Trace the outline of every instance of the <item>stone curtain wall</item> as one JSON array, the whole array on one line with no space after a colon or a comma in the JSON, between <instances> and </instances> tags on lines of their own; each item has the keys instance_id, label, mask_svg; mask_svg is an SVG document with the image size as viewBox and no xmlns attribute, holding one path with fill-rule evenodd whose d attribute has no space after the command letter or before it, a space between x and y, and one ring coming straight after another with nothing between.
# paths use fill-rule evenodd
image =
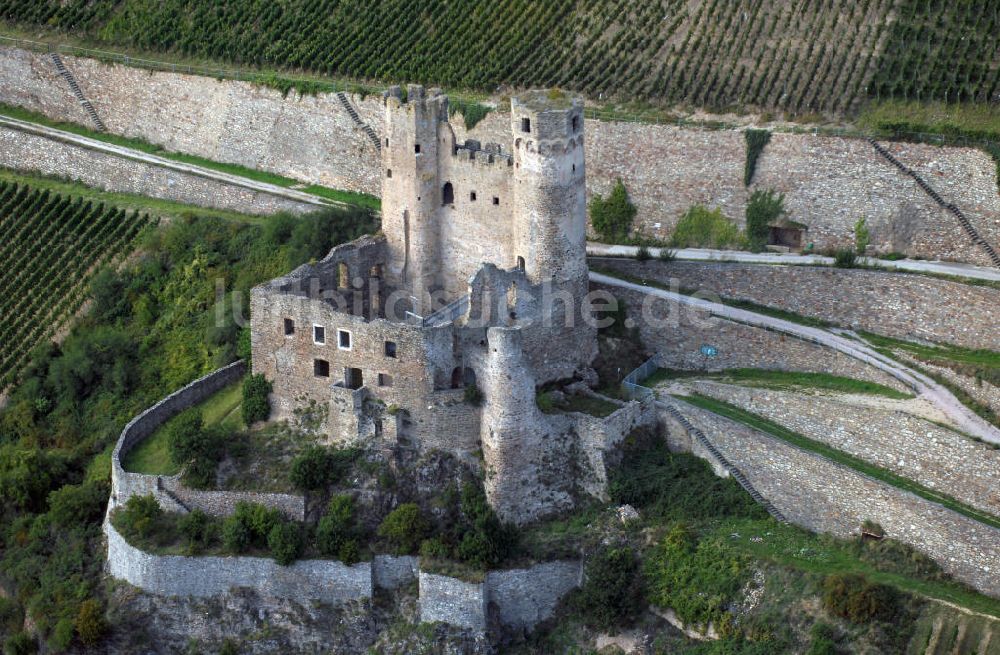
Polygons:
<instances>
[{"instance_id":1,"label":"stone curtain wall","mask_svg":"<svg viewBox=\"0 0 1000 655\"><path fill-rule=\"evenodd\" d=\"M648 349L660 353L664 367L693 370L719 370L731 368L756 368L826 373L879 383L901 391L910 391L901 382L881 371L839 352L787 335L714 317L705 325L695 321L692 310L653 296L617 287L593 286L607 290L619 300L626 303L628 316L638 323L641 339ZM644 306L648 307L653 319L659 321L679 312L678 321L659 326L642 320ZM707 360L699 349L705 344L716 346L718 353L716 357Z\"/></svg>"},{"instance_id":2,"label":"stone curtain wall","mask_svg":"<svg viewBox=\"0 0 1000 655\"><path fill-rule=\"evenodd\" d=\"M815 440L824 443L987 512L1000 516L1000 490L996 486L1000 476L1000 451L950 430L897 410L878 408L862 401L855 405L819 396L711 383L695 384L699 392L731 403Z\"/></svg>"},{"instance_id":3,"label":"stone curtain wall","mask_svg":"<svg viewBox=\"0 0 1000 655\"><path fill-rule=\"evenodd\" d=\"M0 125L0 140L3 144L0 154L0 167L69 179L108 191L136 194L194 205L251 214L269 215L283 210L299 213L318 210L316 206L190 173L174 170L122 156L117 156L71 143Z\"/></svg>"},{"instance_id":4,"label":"stone curtain wall","mask_svg":"<svg viewBox=\"0 0 1000 655\"><path fill-rule=\"evenodd\" d=\"M843 538L857 537L863 520L871 520L881 525L889 537L911 545L931 557L956 579L987 595L1000 596L1000 531L956 513L941 506L880 482L764 434L685 404L680 409L750 481L756 489L794 523L811 531L832 533Z\"/></svg>"},{"instance_id":5,"label":"stone curtain wall","mask_svg":"<svg viewBox=\"0 0 1000 655\"><path fill-rule=\"evenodd\" d=\"M335 560L302 560L288 566L281 566L271 559L251 557L196 557L152 555L129 545L107 520L104 527L108 545L108 568L111 576L158 595L207 597L225 594L237 587L249 587L266 596L321 602L337 605L355 599L371 598L372 594L372 570L369 562L347 566Z\"/></svg>"},{"instance_id":6,"label":"stone curtain wall","mask_svg":"<svg viewBox=\"0 0 1000 655\"><path fill-rule=\"evenodd\" d=\"M284 99L278 91L242 82L142 70L65 56L65 63L112 132L143 138L171 149L270 171L339 188L378 194L380 190L380 157L333 95L299 97L294 90ZM811 227L807 239L820 248L853 245L853 223L866 215L875 248L987 264L986 256L966 238L955 218L944 213L908 178L884 160L864 140L775 133L758 162L754 186L785 191L790 217ZM646 235L667 239L681 214L694 203L717 206L730 218L742 223L749 191L742 186L745 146L742 132L588 120L586 127L588 194L609 192L617 176L623 178L639 211L636 223ZM980 150L911 144L887 144L891 152L967 213L976 229L993 244L1000 242L1000 202L992 159ZM0 50L0 96L7 102L44 112L52 118L90 123L46 56L6 47ZM510 115L493 112L470 131L456 114L454 125L458 142L468 138L510 145ZM383 112L380 98L350 96L361 118L381 134Z\"/></svg>"},{"instance_id":7,"label":"stone curtain wall","mask_svg":"<svg viewBox=\"0 0 1000 655\"><path fill-rule=\"evenodd\" d=\"M198 491L185 488L180 484L178 476L167 477L126 472L121 463L124 456L139 443L151 435L166 421L187 409L196 405L223 388L239 380L246 372L246 362L238 361L193 382L168 396L133 419L125 428L120 436L112 455L112 493L108 509L124 505L133 495L153 495L166 510L183 512L199 509L213 516L227 516L235 510L236 503L242 501L256 502L279 510L290 518L303 521L305 513L305 498L295 495L221 491Z\"/></svg>"},{"instance_id":8,"label":"stone curtain wall","mask_svg":"<svg viewBox=\"0 0 1000 655\"><path fill-rule=\"evenodd\" d=\"M845 327L860 329L904 339L946 342L968 347L1000 350L1000 332L996 328L1000 318L1000 289L971 285L915 274L802 266L768 266L727 263L676 262L667 264L654 261L640 262L630 259L601 258L601 265L632 276L657 280L665 284L675 278L683 289L710 291L725 297L749 301L833 322Z\"/></svg>"}]
</instances>

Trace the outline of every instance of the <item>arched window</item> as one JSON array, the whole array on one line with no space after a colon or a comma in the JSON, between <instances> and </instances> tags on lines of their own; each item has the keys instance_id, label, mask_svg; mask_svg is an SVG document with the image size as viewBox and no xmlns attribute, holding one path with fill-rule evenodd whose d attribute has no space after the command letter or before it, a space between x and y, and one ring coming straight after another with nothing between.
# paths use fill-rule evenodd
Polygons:
<instances>
[{"instance_id":1,"label":"arched window","mask_svg":"<svg viewBox=\"0 0 1000 655\"><path fill-rule=\"evenodd\" d=\"M443 187L442 192L442 205L447 205L454 204L454 191L453 186L450 182L446 182Z\"/></svg>"},{"instance_id":2,"label":"arched window","mask_svg":"<svg viewBox=\"0 0 1000 655\"><path fill-rule=\"evenodd\" d=\"M524 271L525 269L525 260L523 257L519 256L517 258L517 267L519 270Z\"/></svg>"}]
</instances>

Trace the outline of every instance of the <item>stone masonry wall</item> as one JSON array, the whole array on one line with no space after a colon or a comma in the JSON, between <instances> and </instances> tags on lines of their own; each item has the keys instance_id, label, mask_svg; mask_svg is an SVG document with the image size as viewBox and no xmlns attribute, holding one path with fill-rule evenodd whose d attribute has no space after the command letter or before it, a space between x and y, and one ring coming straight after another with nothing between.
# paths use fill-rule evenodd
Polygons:
<instances>
[{"instance_id":1,"label":"stone masonry wall","mask_svg":"<svg viewBox=\"0 0 1000 655\"><path fill-rule=\"evenodd\" d=\"M733 404L810 438L824 443L987 512L1000 516L1000 492L995 485L1000 476L1000 451L955 432L897 410L881 409L868 403L853 406L844 401L818 396L705 382L695 384L698 391Z\"/></svg>"},{"instance_id":2,"label":"stone masonry wall","mask_svg":"<svg viewBox=\"0 0 1000 655\"><path fill-rule=\"evenodd\" d=\"M757 368L826 373L879 383L903 391L908 391L902 383L881 371L841 353L786 335L714 317L710 319L700 318L689 307L680 307L664 299L621 288L594 286L604 288L626 304L628 316L637 323L643 343L649 349L660 353L663 365L671 368L720 370L730 368ZM704 343L717 347L718 356L707 360L699 350ZM644 306L646 313L651 320L644 320Z\"/></svg>"},{"instance_id":3,"label":"stone masonry wall","mask_svg":"<svg viewBox=\"0 0 1000 655\"><path fill-rule=\"evenodd\" d=\"M996 568L1000 557L1000 531L949 510L941 506L880 482L764 434L691 406L682 406L683 413L711 439L720 452L741 470L759 492L773 504L793 523L815 532L828 532L847 538L857 535L863 520L874 520L885 529L887 536L909 544L936 560L948 574L986 594L1000 597L1000 571Z\"/></svg>"},{"instance_id":4,"label":"stone masonry wall","mask_svg":"<svg viewBox=\"0 0 1000 655\"><path fill-rule=\"evenodd\" d=\"M251 557L194 557L153 555L131 546L107 520L104 527L108 545L108 566L110 575L151 593L167 596L186 596L205 597L222 595L237 587L251 588L266 596L301 599L333 604L338 604L355 599L370 598L372 594L371 564L366 562L348 566L333 560L303 560L283 567L271 559Z\"/></svg>"},{"instance_id":5,"label":"stone masonry wall","mask_svg":"<svg viewBox=\"0 0 1000 655\"><path fill-rule=\"evenodd\" d=\"M5 126L0 126L0 140L3 144L0 154L0 167L69 179L109 191L142 195L194 205L251 214L271 214L281 211L300 213L317 210L316 206L190 173L170 169L122 156L118 156Z\"/></svg>"},{"instance_id":6,"label":"stone masonry wall","mask_svg":"<svg viewBox=\"0 0 1000 655\"><path fill-rule=\"evenodd\" d=\"M125 471L121 462L125 455L140 442L154 433L156 429L172 417L206 399L218 391L240 379L246 371L246 362L238 361L195 381L168 396L133 419L124 429L112 454L112 493L109 505L111 509L126 503L130 497L137 495L153 495L167 511L183 511L199 509L213 516L227 516L234 511L236 503L242 501L256 502L280 510L290 518L303 521L305 513L305 499L301 496L281 494L222 491L199 491L187 489L180 484L178 476L162 476L142 474Z\"/></svg>"},{"instance_id":7,"label":"stone masonry wall","mask_svg":"<svg viewBox=\"0 0 1000 655\"><path fill-rule=\"evenodd\" d=\"M378 154L332 94L302 97L294 92L283 98L278 91L241 82L136 69L66 56L65 63L112 132L143 138L170 149L267 170L335 187L378 194L381 170ZM867 217L876 249L986 264L985 256L962 232L955 218L940 211L915 183L884 160L864 140L776 133L758 161L753 188L775 188L785 193L790 218L809 225L808 239L818 248L853 245L853 225L861 215ZM728 217L742 223L749 191L741 184L746 150L742 132L620 122L586 121L588 195L608 192L618 177L623 178L639 211L636 224L645 234L666 239L684 210L696 203L720 208ZM1000 202L992 159L980 150L912 144L888 144L890 150L969 216L974 226L993 244L1000 242ZM0 95L5 101L45 113L52 118L88 124L88 119L45 55L5 47L0 50ZM458 142L468 138L503 144L510 152L510 114L493 112L470 131L456 114L454 126ZM381 133L381 98L350 96L361 118Z\"/></svg>"},{"instance_id":8,"label":"stone masonry wall","mask_svg":"<svg viewBox=\"0 0 1000 655\"><path fill-rule=\"evenodd\" d=\"M1000 319L1000 289L964 284L922 275L874 271L801 266L764 266L733 263L663 262L626 259L601 258L601 265L632 276L657 280L665 284L676 278L681 288L711 291L725 297L748 301L834 322L849 328L860 329L904 339L948 342L967 347L1000 350L1000 331L995 329Z\"/></svg>"}]
</instances>

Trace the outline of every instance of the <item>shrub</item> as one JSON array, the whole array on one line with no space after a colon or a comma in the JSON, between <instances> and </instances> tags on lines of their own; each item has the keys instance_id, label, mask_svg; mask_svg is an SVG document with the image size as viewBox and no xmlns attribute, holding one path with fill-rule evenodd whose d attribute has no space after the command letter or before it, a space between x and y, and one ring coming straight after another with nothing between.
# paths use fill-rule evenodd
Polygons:
<instances>
[{"instance_id":1,"label":"shrub","mask_svg":"<svg viewBox=\"0 0 1000 655\"><path fill-rule=\"evenodd\" d=\"M170 421L165 428L169 450L174 463L180 466L185 466L185 483L196 488L206 488L214 485L217 466L225 451L223 434L217 429L205 429L199 409L194 408L186 411Z\"/></svg>"},{"instance_id":2,"label":"shrub","mask_svg":"<svg viewBox=\"0 0 1000 655\"><path fill-rule=\"evenodd\" d=\"M492 507L488 504L483 489L478 484L466 483L462 489L460 507L465 524L462 538L458 545L457 554L462 561L482 568L496 566L512 554L518 544L518 534L514 525L501 522Z\"/></svg>"},{"instance_id":3,"label":"shrub","mask_svg":"<svg viewBox=\"0 0 1000 655\"><path fill-rule=\"evenodd\" d=\"M433 537L422 542L420 548L420 553L421 557L433 559L444 559L450 557L450 551L447 545L438 537Z\"/></svg>"},{"instance_id":4,"label":"shrub","mask_svg":"<svg viewBox=\"0 0 1000 655\"><path fill-rule=\"evenodd\" d=\"M748 245L752 251L761 251L766 246L769 234L770 224L780 218L784 213L784 195L771 190L761 190L757 189L751 195L746 206L746 230Z\"/></svg>"},{"instance_id":5,"label":"shrub","mask_svg":"<svg viewBox=\"0 0 1000 655\"><path fill-rule=\"evenodd\" d=\"M898 600L896 592L888 586L873 583L863 576L856 574L831 574L823 580L823 606L830 613L856 623L867 623L874 620L883 621L891 621L898 611Z\"/></svg>"},{"instance_id":6,"label":"shrub","mask_svg":"<svg viewBox=\"0 0 1000 655\"><path fill-rule=\"evenodd\" d=\"M26 632L18 632L7 638L4 643L4 655L33 655L38 652L38 647L34 638Z\"/></svg>"},{"instance_id":7,"label":"shrub","mask_svg":"<svg viewBox=\"0 0 1000 655\"><path fill-rule=\"evenodd\" d=\"M637 248L636 257L635 257L637 261L648 261L651 257L650 253L647 247L642 245Z\"/></svg>"},{"instance_id":8,"label":"shrub","mask_svg":"<svg viewBox=\"0 0 1000 655\"><path fill-rule=\"evenodd\" d=\"M661 247L659 251L658 258L660 261L669 263L675 261L677 257L677 251L668 248Z\"/></svg>"},{"instance_id":9,"label":"shrub","mask_svg":"<svg viewBox=\"0 0 1000 655\"><path fill-rule=\"evenodd\" d=\"M430 527L427 521L422 514L420 508L414 503L406 503L399 506L387 515L378 528L378 535L386 539L397 554L403 555L416 553L421 542L426 536Z\"/></svg>"},{"instance_id":10,"label":"shrub","mask_svg":"<svg viewBox=\"0 0 1000 655\"><path fill-rule=\"evenodd\" d=\"M332 449L314 445L306 448L292 462L290 472L290 480L295 487L305 491L313 491L321 489L342 479L349 471L358 451L351 449Z\"/></svg>"},{"instance_id":11,"label":"shrub","mask_svg":"<svg viewBox=\"0 0 1000 655\"><path fill-rule=\"evenodd\" d=\"M118 527L124 532L126 537L137 537L141 539L148 539L156 532L159 519L163 516L163 511L156 499L151 495L144 496L132 496L126 503L123 509L119 511Z\"/></svg>"},{"instance_id":12,"label":"shrub","mask_svg":"<svg viewBox=\"0 0 1000 655\"><path fill-rule=\"evenodd\" d=\"M224 520L222 530L222 538L224 547L229 551L235 553L242 553L247 551L253 545L254 537L248 523L240 519L233 515Z\"/></svg>"},{"instance_id":13,"label":"shrub","mask_svg":"<svg viewBox=\"0 0 1000 655\"><path fill-rule=\"evenodd\" d=\"M267 420L270 414L270 407L267 395L272 391L272 385L262 373L245 377L242 388L242 416L245 424L249 426L254 423Z\"/></svg>"},{"instance_id":14,"label":"shrub","mask_svg":"<svg viewBox=\"0 0 1000 655\"><path fill-rule=\"evenodd\" d=\"M834 255L834 266L840 268L853 268L856 264L857 255L855 251L851 249L846 248L842 249L838 249Z\"/></svg>"},{"instance_id":15,"label":"shrub","mask_svg":"<svg viewBox=\"0 0 1000 655\"><path fill-rule=\"evenodd\" d=\"M870 243L870 232L866 223L866 218L862 215L855 224L854 228L855 236L855 250L858 255L864 255Z\"/></svg>"},{"instance_id":16,"label":"shrub","mask_svg":"<svg viewBox=\"0 0 1000 655\"><path fill-rule=\"evenodd\" d=\"M637 211L635 207L630 201L622 180L618 177L612 191L606 199L599 194L594 195L590 204L591 225L603 241L614 243L626 239L631 231L632 223Z\"/></svg>"},{"instance_id":17,"label":"shrub","mask_svg":"<svg viewBox=\"0 0 1000 655\"><path fill-rule=\"evenodd\" d=\"M811 636L810 648L806 651L806 655L836 655L835 635L833 628L827 624L822 622L817 622L812 628L810 632Z\"/></svg>"},{"instance_id":18,"label":"shrub","mask_svg":"<svg viewBox=\"0 0 1000 655\"><path fill-rule=\"evenodd\" d=\"M630 547L606 548L593 556L587 564L585 572L585 581L576 600L586 622L594 628L606 630L630 621L637 616L643 605L643 590L637 557Z\"/></svg>"},{"instance_id":19,"label":"shrub","mask_svg":"<svg viewBox=\"0 0 1000 655\"><path fill-rule=\"evenodd\" d=\"M94 599L88 599L81 604L75 620L75 626L77 634L84 645L92 647L101 641L108 630L108 625L104 618L103 609L98 601Z\"/></svg>"},{"instance_id":20,"label":"shrub","mask_svg":"<svg viewBox=\"0 0 1000 655\"><path fill-rule=\"evenodd\" d=\"M671 237L670 246L683 248L692 247L722 248L736 247L742 244L742 239L738 226L725 217L719 209L710 210L700 205L695 205L688 209L678 222Z\"/></svg>"},{"instance_id":21,"label":"shrub","mask_svg":"<svg viewBox=\"0 0 1000 655\"><path fill-rule=\"evenodd\" d=\"M178 526L181 534L187 539L187 549L189 553L196 554L205 548L213 539L215 525L209 516L200 509L196 509L180 518Z\"/></svg>"},{"instance_id":22,"label":"shrub","mask_svg":"<svg viewBox=\"0 0 1000 655\"><path fill-rule=\"evenodd\" d=\"M470 384L465 387L463 398L465 402L474 406L480 406L483 400L483 394L476 384Z\"/></svg>"},{"instance_id":23,"label":"shrub","mask_svg":"<svg viewBox=\"0 0 1000 655\"><path fill-rule=\"evenodd\" d=\"M353 497L346 495L336 495L330 501L326 514L318 522L316 534L317 546L321 553L328 556L338 556L346 544L354 538L356 532L354 514L355 510Z\"/></svg>"},{"instance_id":24,"label":"shrub","mask_svg":"<svg viewBox=\"0 0 1000 655\"><path fill-rule=\"evenodd\" d=\"M49 508L48 514L59 526L67 526L80 525L99 521L103 514L109 492L108 485L103 482L90 482L80 485L67 485L49 494L48 500Z\"/></svg>"},{"instance_id":25,"label":"shrub","mask_svg":"<svg viewBox=\"0 0 1000 655\"><path fill-rule=\"evenodd\" d=\"M283 522L283 518L280 511L255 503L239 502L236 506L235 512L223 522L223 543L228 550L235 552L244 552L252 547L262 548L267 545L271 532L275 526Z\"/></svg>"},{"instance_id":26,"label":"shrub","mask_svg":"<svg viewBox=\"0 0 1000 655\"><path fill-rule=\"evenodd\" d=\"M227 637L222 644L219 651L219 655L237 655L240 651L239 643Z\"/></svg>"},{"instance_id":27,"label":"shrub","mask_svg":"<svg viewBox=\"0 0 1000 655\"><path fill-rule=\"evenodd\" d=\"M304 547L304 543L299 525L288 522L280 522L272 526L267 538L268 546L272 555L279 565L287 566L291 564L301 556Z\"/></svg>"},{"instance_id":28,"label":"shrub","mask_svg":"<svg viewBox=\"0 0 1000 655\"><path fill-rule=\"evenodd\" d=\"M744 176L744 185L749 186L752 181L755 172L757 161L767 143L771 140L771 132L767 130L753 129L748 129L744 132L747 148Z\"/></svg>"},{"instance_id":29,"label":"shrub","mask_svg":"<svg viewBox=\"0 0 1000 655\"><path fill-rule=\"evenodd\" d=\"M47 642L49 649L53 652L60 653L68 650L72 643L75 633L74 621L69 618L63 618L57 621Z\"/></svg>"}]
</instances>

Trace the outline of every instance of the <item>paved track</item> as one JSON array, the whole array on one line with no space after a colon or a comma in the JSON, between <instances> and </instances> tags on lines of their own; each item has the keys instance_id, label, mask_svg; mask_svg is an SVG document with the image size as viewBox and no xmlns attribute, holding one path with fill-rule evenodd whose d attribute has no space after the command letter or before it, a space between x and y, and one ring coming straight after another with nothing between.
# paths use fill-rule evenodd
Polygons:
<instances>
[{"instance_id":1,"label":"paved track","mask_svg":"<svg viewBox=\"0 0 1000 655\"><path fill-rule=\"evenodd\" d=\"M945 414L956 428L972 436L1000 446L1000 430L988 423L965 406L947 389L927 376L877 352L864 343L824 329L806 326L780 319L620 279L591 271L589 279L602 284L629 289L705 310L715 316L762 328L770 329L801 338L838 351L853 358L878 368L902 382Z\"/></svg>"}]
</instances>

